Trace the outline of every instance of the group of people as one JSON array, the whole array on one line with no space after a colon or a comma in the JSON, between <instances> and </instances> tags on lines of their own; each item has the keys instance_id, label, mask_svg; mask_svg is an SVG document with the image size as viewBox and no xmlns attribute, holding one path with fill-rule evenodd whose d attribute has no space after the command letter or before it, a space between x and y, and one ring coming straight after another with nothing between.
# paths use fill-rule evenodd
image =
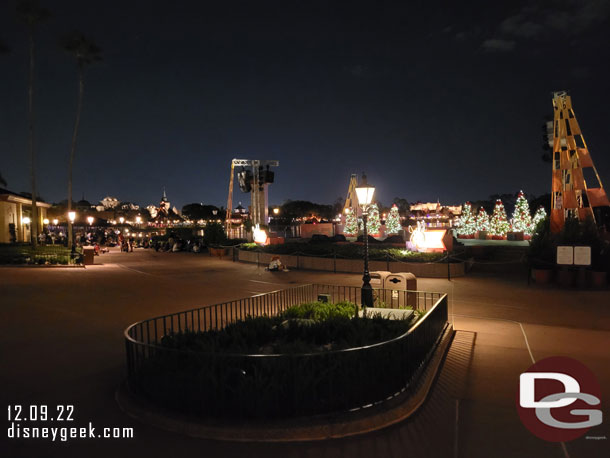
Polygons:
<instances>
[{"instance_id":1,"label":"group of people","mask_svg":"<svg viewBox=\"0 0 610 458\"><path fill-rule=\"evenodd\" d=\"M38 234L38 242L42 245L49 245L47 244L56 245L54 244L63 245L67 245L67 238L63 232L56 233L54 232L45 232L43 231Z\"/></svg>"},{"instance_id":2,"label":"group of people","mask_svg":"<svg viewBox=\"0 0 610 458\"><path fill-rule=\"evenodd\" d=\"M184 240L176 236L171 236L166 240L156 240L151 243L151 246L157 251L173 252L186 251L198 253L202 250L203 246L203 242L199 239L189 240Z\"/></svg>"}]
</instances>

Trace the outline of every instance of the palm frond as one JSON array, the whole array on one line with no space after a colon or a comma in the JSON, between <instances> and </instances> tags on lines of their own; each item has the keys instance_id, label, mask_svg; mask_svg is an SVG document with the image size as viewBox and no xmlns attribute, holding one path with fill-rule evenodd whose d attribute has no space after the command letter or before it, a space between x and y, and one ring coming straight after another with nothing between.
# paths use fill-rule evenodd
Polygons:
<instances>
[{"instance_id":1,"label":"palm frond","mask_svg":"<svg viewBox=\"0 0 610 458\"><path fill-rule=\"evenodd\" d=\"M101 48L95 44L93 40L88 38L80 32L74 31L60 39L60 47L75 57L79 66L86 66L96 62L102 61Z\"/></svg>"}]
</instances>

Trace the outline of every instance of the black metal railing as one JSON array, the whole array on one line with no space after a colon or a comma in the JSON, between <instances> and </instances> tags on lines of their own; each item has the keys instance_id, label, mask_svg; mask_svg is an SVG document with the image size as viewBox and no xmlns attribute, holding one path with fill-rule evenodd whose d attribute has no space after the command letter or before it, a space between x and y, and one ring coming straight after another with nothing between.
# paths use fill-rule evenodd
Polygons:
<instances>
[{"instance_id":1,"label":"black metal railing","mask_svg":"<svg viewBox=\"0 0 610 458\"><path fill-rule=\"evenodd\" d=\"M336 302L347 300L360 305L360 287L309 284L141 321L126 328L125 335L129 387L133 390L170 409L211 417L258 417L273 418L326 413L357 408L379 402L406 389L435 347L447 324L447 295L440 293L405 291L376 290L376 305L395 308L412 308L424 314L408 332L394 339L376 344L342 350L303 354L229 354L225 352L198 352L168 348L160 344L163 336L179 333L219 330L228 324L250 317L277 315L291 306L320 299Z\"/></svg>"}]
</instances>

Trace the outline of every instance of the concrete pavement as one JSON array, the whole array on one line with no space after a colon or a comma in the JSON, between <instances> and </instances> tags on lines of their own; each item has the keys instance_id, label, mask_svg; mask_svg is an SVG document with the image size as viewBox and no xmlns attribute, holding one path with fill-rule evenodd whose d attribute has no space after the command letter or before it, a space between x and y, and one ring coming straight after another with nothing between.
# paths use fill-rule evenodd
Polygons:
<instances>
[{"instance_id":1,"label":"concrete pavement","mask_svg":"<svg viewBox=\"0 0 610 458\"><path fill-rule=\"evenodd\" d=\"M518 375L536 361L548 356L564 355L579 359L596 374L602 388L602 401L605 418L610 418L610 294L606 291L569 291L537 286L527 287L523 278L479 275L452 280L418 279L419 290L449 292L451 317L458 332L428 402L412 419L378 432L353 438L313 443L285 444L244 444L199 440L162 431L134 421L120 411L114 400L115 388L125 376L122 332L129 323L142 319L304 283L361 284L359 275L306 272L271 273L255 266L186 253L159 253L142 250L131 253L110 253L95 259L104 264L81 269L46 269L0 268L0 324L1 399L4 406L16 404L75 405L74 426L86 425L134 427L135 439L75 439L55 444L41 439L8 440L5 433L0 439L0 456L14 457L47 456L132 456L139 453L152 457L197 456L272 456L441 457L516 456L601 457L610 456L610 420L591 430L590 435L607 437L606 441L579 439L563 446L539 440L521 425L514 406Z\"/></svg>"}]
</instances>

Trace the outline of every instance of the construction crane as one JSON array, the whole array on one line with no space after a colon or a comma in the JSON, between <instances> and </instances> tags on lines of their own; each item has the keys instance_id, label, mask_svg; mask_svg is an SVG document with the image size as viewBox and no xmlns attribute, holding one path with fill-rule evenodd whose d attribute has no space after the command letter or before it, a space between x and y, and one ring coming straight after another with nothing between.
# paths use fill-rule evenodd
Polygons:
<instances>
[{"instance_id":1,"label":"construction crane","mask_svg":"<svg viewBox=\"0 0 610 458\"><path fill-rule=\"evenodd\" d=\"M589 216L595 219L593 208L610 205L609 201L598 173L595 167L573 110L571 98L565 90L553 93L553 101L554 117L552 129L552 187L550 225L552 232L557 233L562 229L566 219L571 217L583 220ZM589 175L589 184L585 179L584 170Z\"/></svg>"},{"instance_id":2,"label":"construction crane","mask_svg":"<svg viewBox=\"0 0 610 458\"><path fill-rule=\"evenodd\" d=\"M230 179L225 222L227 233L230 226L233 202L233 192L235 171L235 167L242 167L242 170L237 173L239 185L242 192L250 192L251 196L251 220L254 225L262 225L268 223L268 185L274 182L274 172L270 170L270 167L279 167L279 161L275 160L265 160L233 159L231 162Z\"/></svg>"}]
</instances>

